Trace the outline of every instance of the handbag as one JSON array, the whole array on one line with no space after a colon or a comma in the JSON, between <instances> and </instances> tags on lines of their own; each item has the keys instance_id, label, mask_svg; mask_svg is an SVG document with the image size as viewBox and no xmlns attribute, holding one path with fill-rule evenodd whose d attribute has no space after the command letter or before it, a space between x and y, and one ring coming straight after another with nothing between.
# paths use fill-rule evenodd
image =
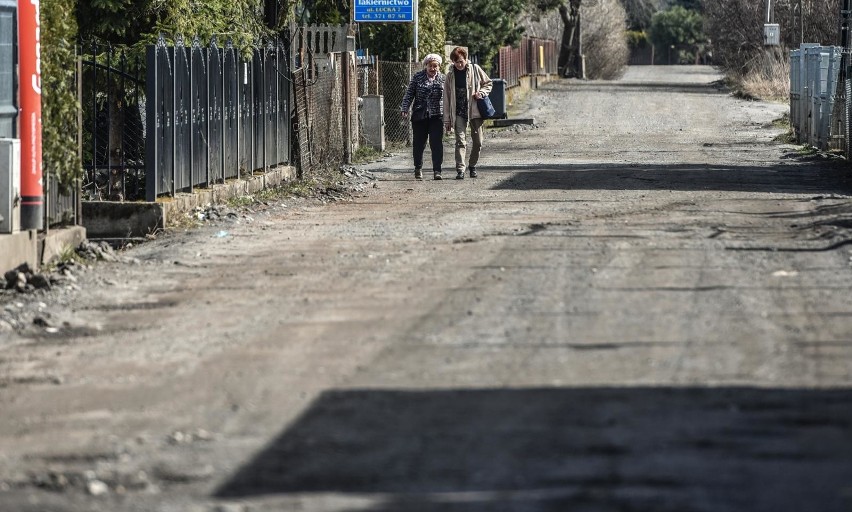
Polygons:
<instances>
[{"instance_id":1,"label":"handbag","mask_svg":"<svg viewBox=\"0 0 852 512\"><path fill-rule=\"evenodd\" d=\"M490 99L487 95L482 98L477 99L477 106L479 111L482 118L486 119L490 119L494 117L496 113L496 111L492 104Z\"/></svg>"}]
</instances>

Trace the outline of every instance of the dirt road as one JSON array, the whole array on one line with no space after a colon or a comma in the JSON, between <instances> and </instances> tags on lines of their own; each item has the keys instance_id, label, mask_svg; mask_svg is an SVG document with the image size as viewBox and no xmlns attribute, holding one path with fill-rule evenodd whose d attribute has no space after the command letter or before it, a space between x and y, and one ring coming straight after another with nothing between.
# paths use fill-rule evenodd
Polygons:
<instances>
[{"instance_id":1,"label":"dirt road","mask_svg":"<svg viewBox=\"0 0 852 512\"><path fill-rule=\"evenodd\" d=\"M771 142L782 131L772 125L787 106L739 100L710 84L720 77L705 67L634 67L618 82L553 81L514 107L513 117L534 117L537 126L489 132L478 179L415 182L405 154L360 167L378 178L353 200L326 204L283 200L258 213L150 242L125 252L137 263L101 263L78 276L78 288L33 299L4 296L8 313L31 307L44 309L47 322L0 334L0 511L107 511L628 512L848 512L852 507L852 202L848 165Z\"/></svg>"}]
</instances>

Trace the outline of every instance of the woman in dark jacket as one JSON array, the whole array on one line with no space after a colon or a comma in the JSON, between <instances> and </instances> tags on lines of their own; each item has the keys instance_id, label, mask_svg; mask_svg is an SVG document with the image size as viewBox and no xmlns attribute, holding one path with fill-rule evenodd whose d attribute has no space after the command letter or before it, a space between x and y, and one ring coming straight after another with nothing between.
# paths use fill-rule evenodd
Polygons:
<instances>
[{"instance_id":1,"label":"woman in dark jacket","mask_svg":"<svg viewBox=\"0 0 852 512\"><path fill-rule=\"evenodd\" d=\"M443 148L442 144L443 134L443 92L445 80L445 75L440 72L442 58L436 54L429 54L423 60L424 69L413 76L408 86L400 107L404 118L411 117L413 136L413 155L416 179L422 179L423 155L428 138L431 152L434 180L441 180L441 167L443 159Z\"/></svg>"}]
</instances>

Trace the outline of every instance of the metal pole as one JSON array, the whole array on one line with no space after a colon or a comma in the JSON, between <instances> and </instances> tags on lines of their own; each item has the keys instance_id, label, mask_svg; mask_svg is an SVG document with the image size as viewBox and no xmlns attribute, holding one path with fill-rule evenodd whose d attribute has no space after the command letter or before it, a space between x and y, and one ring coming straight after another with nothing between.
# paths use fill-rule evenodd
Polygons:
<instances>
[{"instance_id":1,"label":"metal pole","mask_svg":"<svg viewBox=\"0 0 852 512\"><path fill-rule=\"evenodd\" d=\"M419 0L414 0L413 8L414 10L414 33L413 37L414 59L415 61L419 61Z\"/></svg>"}]
</instances>

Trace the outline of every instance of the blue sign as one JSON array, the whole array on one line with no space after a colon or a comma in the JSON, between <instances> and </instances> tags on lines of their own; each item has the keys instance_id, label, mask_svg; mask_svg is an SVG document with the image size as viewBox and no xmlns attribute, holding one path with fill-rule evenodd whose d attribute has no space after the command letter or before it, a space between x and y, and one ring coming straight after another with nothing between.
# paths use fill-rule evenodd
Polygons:
<instances>
[{"instance_id":1,"label":"blue sign","mask_svg":"<svg viewBox=\"0 0 852 512\"><path fill-rule=\"evenodd\" d=\"M354 11L354 22L414 22L414 4L416 0L355 0Z\"/></svg>"}]
</instances>

